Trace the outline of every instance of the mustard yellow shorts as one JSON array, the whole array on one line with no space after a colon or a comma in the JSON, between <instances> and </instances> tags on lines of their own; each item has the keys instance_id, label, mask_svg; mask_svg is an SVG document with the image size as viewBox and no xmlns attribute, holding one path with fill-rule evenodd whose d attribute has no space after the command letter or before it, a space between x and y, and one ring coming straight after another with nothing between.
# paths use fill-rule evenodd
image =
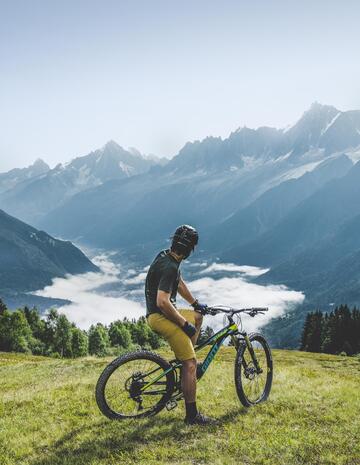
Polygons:
<instances>
[{"instance_id":1,"label":"mustard yellow shorts","mask_svg":"<svg viewBox=\"0 0 360 465\"><path fill-rule=\"evenodd\" d=\"M191 359L196 357L193 345L191 340L179 326L159 313L152 313L147 318L148 323L152 330L158 333L166 339L178 360L183 361ZM179 313L189 322L195 325L195 311L188 309L178 309Z\"/></svg>"}]
</instances>

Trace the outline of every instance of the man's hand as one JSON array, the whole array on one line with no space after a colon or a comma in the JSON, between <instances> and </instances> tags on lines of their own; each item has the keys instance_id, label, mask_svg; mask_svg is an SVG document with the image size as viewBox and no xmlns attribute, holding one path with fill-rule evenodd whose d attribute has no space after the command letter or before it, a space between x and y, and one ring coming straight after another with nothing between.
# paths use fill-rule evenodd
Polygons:
<instances>
[{"instance_id":1,"label":"man's hand","mask_svg":"<svg viewBox=\"0 0 360 465\"><path fill-rule=\"evenodd\" d=\"M189 336L190 339L196 332L196 330L195 326L187 321L186 321L184 325L182 327L183 331Z\"/></svg>"},{"instance_id":2,"label":"man's hand","mask_svg":"<svg viewBox=\"0 0 360 465\"><path fill-rule=\"evenodd\" d=\"M205 304L203 304L199 303L197 299L190 305L194 308L194 310L204 315L208 312L207 311L208 306Z\"/></svg>"}]
</instances>

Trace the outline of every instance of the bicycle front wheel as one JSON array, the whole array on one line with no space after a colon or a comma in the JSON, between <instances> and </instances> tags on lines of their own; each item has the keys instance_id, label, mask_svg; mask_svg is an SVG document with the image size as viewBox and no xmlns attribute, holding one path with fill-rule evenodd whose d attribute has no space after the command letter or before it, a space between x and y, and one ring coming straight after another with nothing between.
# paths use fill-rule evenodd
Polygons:
<instances>
[{"instance_id":1,"label":"bicycle front wheel","mask_svg":"<svg viewBox=\"0 0 360 465\"><path fill-rule=\"evenodd\" d=\"M149 417L156 414L163 409L173 393L175 381L173 371L163 374L165 370L171 368L170 364L160 356L152 352L143 350L144 351L131 352L117 358L106 367L100 376L96 386L96 400L99 408L104 415L111 419L124 419Z\"/></svg>"},{"instance_id":2,"label":"bicycle front wheel","mask_svg":"<svg viewBox=\"0 0 360 465\"><path fill-rule=\"evenodd\" d=\"M246 407L252 406L264 401L268 398L272 386L273 370L273 365L270 347L264 337L260 334L256 333L249 334L249 339L259 367L256 367L254 361L246 344L241 344L237 352L235 363L235 383L238 396L242 404Z\"/></svg>"}]
</instances>

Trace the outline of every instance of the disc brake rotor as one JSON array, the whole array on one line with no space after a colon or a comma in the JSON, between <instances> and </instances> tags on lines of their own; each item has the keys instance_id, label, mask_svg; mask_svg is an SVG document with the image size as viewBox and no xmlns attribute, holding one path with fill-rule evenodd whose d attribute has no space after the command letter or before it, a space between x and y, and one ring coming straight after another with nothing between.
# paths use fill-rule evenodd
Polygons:
<instances>
[{"instance_id":1,"label":"disc brake rotor","mask_svg":"<svg viewBox=\"0 0 360 465\"><path fill-rule=\"evenodd\" d=\"M244 371L245 377L250 380L254 380L257 374L256 369L254 366L253 362L251 361L248 365L246 369Z\"/></svg>"}]
</instances>

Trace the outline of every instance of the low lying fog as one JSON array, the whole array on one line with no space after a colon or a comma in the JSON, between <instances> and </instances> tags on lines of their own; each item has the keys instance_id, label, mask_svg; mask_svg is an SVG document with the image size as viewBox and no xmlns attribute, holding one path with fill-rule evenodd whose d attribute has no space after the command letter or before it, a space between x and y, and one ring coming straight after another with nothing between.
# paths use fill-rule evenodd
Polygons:
<instances>
[{"instance_id":1,"label":"low lying fog","mask_svg":"<svg viewBox=\"0 0 360 465\"><path fill-rule=\"evenodd\" d=\"M106 324L125 317L136 318L145 315L144 288L146 269L125 269L120 265L114 264L109 255L101 255L94 258L93 262L99 266L100 272L91 272L79 275L69 275L64 278L56 278L51 285L35 293L36 295L52 298L59 298L69 300L71 304L59 307L58 310L83 329L88 329L90 325L99 322ZM294 305L303 302L304 294L289 289L281 285L260 285L250 282L252 278L266 272L268 270L245 265L241 266L230 263L198 263L194 262L182 264L183 275L191 271L191 278L187 280L189 286L194 295L202 302L212 305L227 305L237 308L259 306L269 307L269 312L265 315L260 315L255 318L245 317L244 322L247 330L254 330L265 324L269 319L279 316ZM223 322L223 317L219 315L215 317L206 317L205 322L215 329L220 327ZM179 296L178 301L178 309L187 305Z\"/></svg>"}]
</instances>

